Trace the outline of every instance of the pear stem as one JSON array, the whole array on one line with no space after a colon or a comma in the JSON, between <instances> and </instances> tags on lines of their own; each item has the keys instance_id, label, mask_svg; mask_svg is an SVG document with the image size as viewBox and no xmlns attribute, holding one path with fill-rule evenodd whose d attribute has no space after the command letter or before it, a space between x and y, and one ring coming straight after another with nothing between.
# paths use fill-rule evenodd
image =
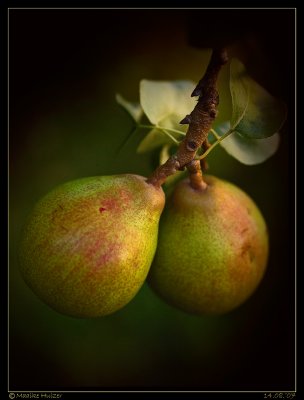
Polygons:
<instances>
[{"instance_id":1,"label":"pear stem","mask_svg":"<svg viewBox=\"0 0 304 400\"><path fill-rule=\"evenodd\" d=\"M216 108L219 102L219 96L216 85L217 79L221 68L228 60L226 49L214 49L206 71L203 77L199 82L190 97L199 96L198 101L192 112L181 121L182 124L189 124L184 140L181 141L175 155L171 156L166 162L157 168L147 180L147 182L155 186L161 186L169 176L186 167L193 161L199 148L203 145L207 138L213 122L217 114Z\"/></svg>"},{"instance_id":2,"label":"pear stem","mask_svg":"<svg viewBox=\"0 0 304 400\"><path fill-rule=\"evenodd\" d=\"M193 160L187 165L188 173L189 171L190 183L191 187L196 190L205 190L207 187L207 183L204 181L201 168L200 161L198 160Z\"/></svg>"}]
</instances>

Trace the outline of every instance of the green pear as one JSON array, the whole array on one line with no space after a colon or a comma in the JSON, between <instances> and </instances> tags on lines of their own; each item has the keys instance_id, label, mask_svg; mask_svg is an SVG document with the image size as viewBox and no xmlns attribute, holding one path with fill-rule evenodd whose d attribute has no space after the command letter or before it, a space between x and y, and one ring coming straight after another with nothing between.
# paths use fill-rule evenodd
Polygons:
<instances>
[{"instance_id":1,"label":"green pear","mask_svg":"<svg viewBox=\"0 0 304 400\"><path fill-rule=\"evenodd\" d=\"M75 317L96 317L110 314L125 306L137 293L145 280L156 250L159 220L164 206L165 198L163 190L145 182L145 178L137 175L127 174L85 178L63 184L54 189L37 203L25 227L20 244L20 268L24 279L38 297L58 312Z\"/></svg>"},{"instance_id":2,"label":"green pear","mask_svg":"<svg viewBox=\"0 0 304 400\"><path fill-rule=\"evenodd\" d=\"M175 188L167 202L160 222L158 246L148 277L149 284L160 296L170 304L190 313L202 315L227 313L242 304L254 291L260 283L266 268L268 256L268 237L266 224L262 215L258 208L251 198L235 185L211 176L204 176L208 188L200 190L193 189L190 185L189 179L181 181Z\"/></svg>"}]
</instances>

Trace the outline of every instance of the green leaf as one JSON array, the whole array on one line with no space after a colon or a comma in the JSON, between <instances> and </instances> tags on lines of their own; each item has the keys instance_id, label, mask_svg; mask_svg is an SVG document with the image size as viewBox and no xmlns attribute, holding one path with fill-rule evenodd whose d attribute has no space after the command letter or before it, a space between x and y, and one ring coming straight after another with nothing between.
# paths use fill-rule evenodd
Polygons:
<instances>
[{"instance_id":1,"label":"green leaf","mask_svg":"<svg viewBox=\"0 0 304 400\"><path fill-rule=\"evenodd\" d=\"M230 66L230 91L232 99L232 107L231 126L236 127L245 116L246 111L248 107L249 101L249 93L248 76L245 69L244 65L236 59L232 59Z\"/></svg>"},{"instance_id":2,"label":"green leaf","mask_svg":"<svg viewBox=\"0 0 304 400\"><path fill-rule=\"evenodd\" d=\"M182 80L176 81L160 81L142 80L140 83L140 103L145 113L152 124L166 126L163 124L169 121L171 122L175 128L181 128L180 121L188 114L192 111L195 105L196 100L190 96L195 86L194 82Z\"/></svg>"},{"instance_id":3,"label":"green leaf","mask_svg":"<svg viewBox=\"0 0 304 400\"><path fill-rule=\"evenodd\" d=\"M227 152L229 154L235 158L240 162L247 165L254 165L259 164L265 161L274 154L277 150L279 145L280 137L278 133L266 138L262 139L251 139L243 136L237 131L233 132L227 137L220 142L221 145ZM229 130L230 126L230 122L226 122L219 127L218 128L218 132L221 136Z\"/></svg>"},{"instance_id":4,"label":"green leaf","mask_svg":"<svg viewBox=\"0 0 304 400\"><path fill-rule=\"evenodd\" d=\"M265 161L273 155L277 151L279 144L280 137L278 133L276 133L270 137L262 139L249 139L242 136L237 132L233 132L231 135L224 139L221 143L222 147L231 155L239 161L244 164L248 165L252 165L259 164Z\"/></svg>"},{"instance_id":5,"label":"green leaf","mask_svg":"<svg viewBox=\"0 0 304 400\"><path fill-rule=\"evenodd\" d=\"M180 121L193 110L196 102L194 98L191 98L191 94L195 86L194 82L190 81L158 81L142 80L140 83L140 100L142 108L151 123L162 128L175 129L185 133L188 127L187 125L180 125ZM176 132L168 131L167 133L159 129L155 128L149 132L146 136L140 143L137 149L138 154L153 150L156 148L167 144L171 146L175 139L181 141L182 135Z\"/></svg>"},{"instance_id":6,"label":"green leaf","mask_svg":"<svg viewBox=\"0 0 304 400\"><path fill-rule=\"evenodd\" d=\"M217 126L216 131L219 136L223 136L224 134L230 130L231 126L231 125L230 121L226 121Z\"/></svg>"},{"instance_id":7,"label":"green leaf","mask_svg":"<svg viewBox=\"0 0 304 400\"><path fill-rule=\"evenodd\" d=\"M169 138L161 131L157 129L152 129L144 138L140 143L137 149L138 154L139 153L144 153L155 149L167 143L168 143Z\"/></svg>"},{"instance_id":8,"label":"green leaf","mask_svg":"<svg viewBox=\"0 0 304 400\"><path fill-rule=\"evenodd\" d=\"M115 97L118 104L124 108L124 109L131 117L135 122L139 122L143 114L143 110L140 104L138 103L134 103L126 101L120 94L116 94L116 97Z\"/></svg>"},{"instance_id":9,"label":"green leaf","mask_svg":"<svg viewBox=\"0 0 304 400\"><path fill-rule=\"evenodd\" d=\"M171 132L167 131L167 132L159 128L155 128L149 131L149 132L140 143L137 149L138 154L139 153L144 153L155 149L159 147L164 145L168 145L170 146L173 144L178 144L174 141L180 139L180 135L179 135L175 132Z\"/></svg>"},{"instance_id":10,"label":"green leaf","mask_svg":"<svg viewBox=\"0 0 304 400\"><path fill-rule=\"evenodd\" d=\"M253 139L259 139L268 137L278 132L286 119L287 111L285 103L276 98L271 95L248 75L243 64L238 59L232 59L230 67L230 89L232 100L232 110L231 125L233 129L238 131L239 135Z\"/></svg>"},{"instance_id":11,"label":"green leaf","mask_svg":"<svg viewBox=\"0 0 304 400\"><path fill-rule=\"evenodd\" d=\"M161 150L160 155L159 161L160 165L164 164L169 158L170 156L169 150L171 146L169 145L164 145Z\"/></svg>"}]
</instances>

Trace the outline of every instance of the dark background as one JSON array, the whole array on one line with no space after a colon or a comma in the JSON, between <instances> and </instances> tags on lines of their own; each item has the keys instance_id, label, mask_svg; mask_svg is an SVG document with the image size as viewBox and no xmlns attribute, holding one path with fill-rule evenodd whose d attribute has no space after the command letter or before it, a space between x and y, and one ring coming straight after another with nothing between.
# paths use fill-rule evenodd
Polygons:
<instances>
[{"instance_id":1,"label":"dark background","mask_svg":"<svg viewBox=\"0 0 304 400\"><path fill-rule=\"evenodd\" d=\"M294 74L294 10L23 10L11 9L9 13L9 141L10 211L9 390L97 389L232 390L290 391L295 389L294 218ZM115 102L115 93L120 93L129 100L138 101L138 83L142 78L160 80L189 79L198 81L206 68L212 46L227 45L231 55L241 58L252 75L274 95L282 98L288 105L289 117L281 132L281 143L278 152L263 164L249 167L238 163L218 147L209 157L210 173L233 182L245 190L257 203L266 219L270 234L270 258L265 278L253 296L243 305L231 313L221 317L198 317L185 314L165 304L145 285L131 303L112 316L91 320L72 319L56 313L40 302L25 284L18 271L17 249L21 229L31 208L39 198L59 183L79 177L129 172L147 175L154 169L157 154L136 155L136 147L143 136L134 136L119 153L118 149L130 130L131 122ZM219 116L229 116L229 96L222 95ZM226 68L221 74L219 88L226 89L228 73Z\"/></svg>"}]
</instances>

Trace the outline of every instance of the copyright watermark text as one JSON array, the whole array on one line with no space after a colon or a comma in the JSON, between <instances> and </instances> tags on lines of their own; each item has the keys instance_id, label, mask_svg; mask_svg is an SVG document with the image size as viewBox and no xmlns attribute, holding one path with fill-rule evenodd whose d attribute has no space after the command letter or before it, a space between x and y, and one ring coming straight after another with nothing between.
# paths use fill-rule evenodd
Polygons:
<instances>
[{"instance_id":1,"label":"copyright watermark text","mask_svg":"<svg viewBox=\"0 0 304 400\"><path fill-rule=\"evenodd\" d=\"M18 393L10 392L9 394L9 398L12 399L19 399L17 398L24 399L58 399L62 398L62 394L60 393Z\"/></svg>"}]
</instances>

